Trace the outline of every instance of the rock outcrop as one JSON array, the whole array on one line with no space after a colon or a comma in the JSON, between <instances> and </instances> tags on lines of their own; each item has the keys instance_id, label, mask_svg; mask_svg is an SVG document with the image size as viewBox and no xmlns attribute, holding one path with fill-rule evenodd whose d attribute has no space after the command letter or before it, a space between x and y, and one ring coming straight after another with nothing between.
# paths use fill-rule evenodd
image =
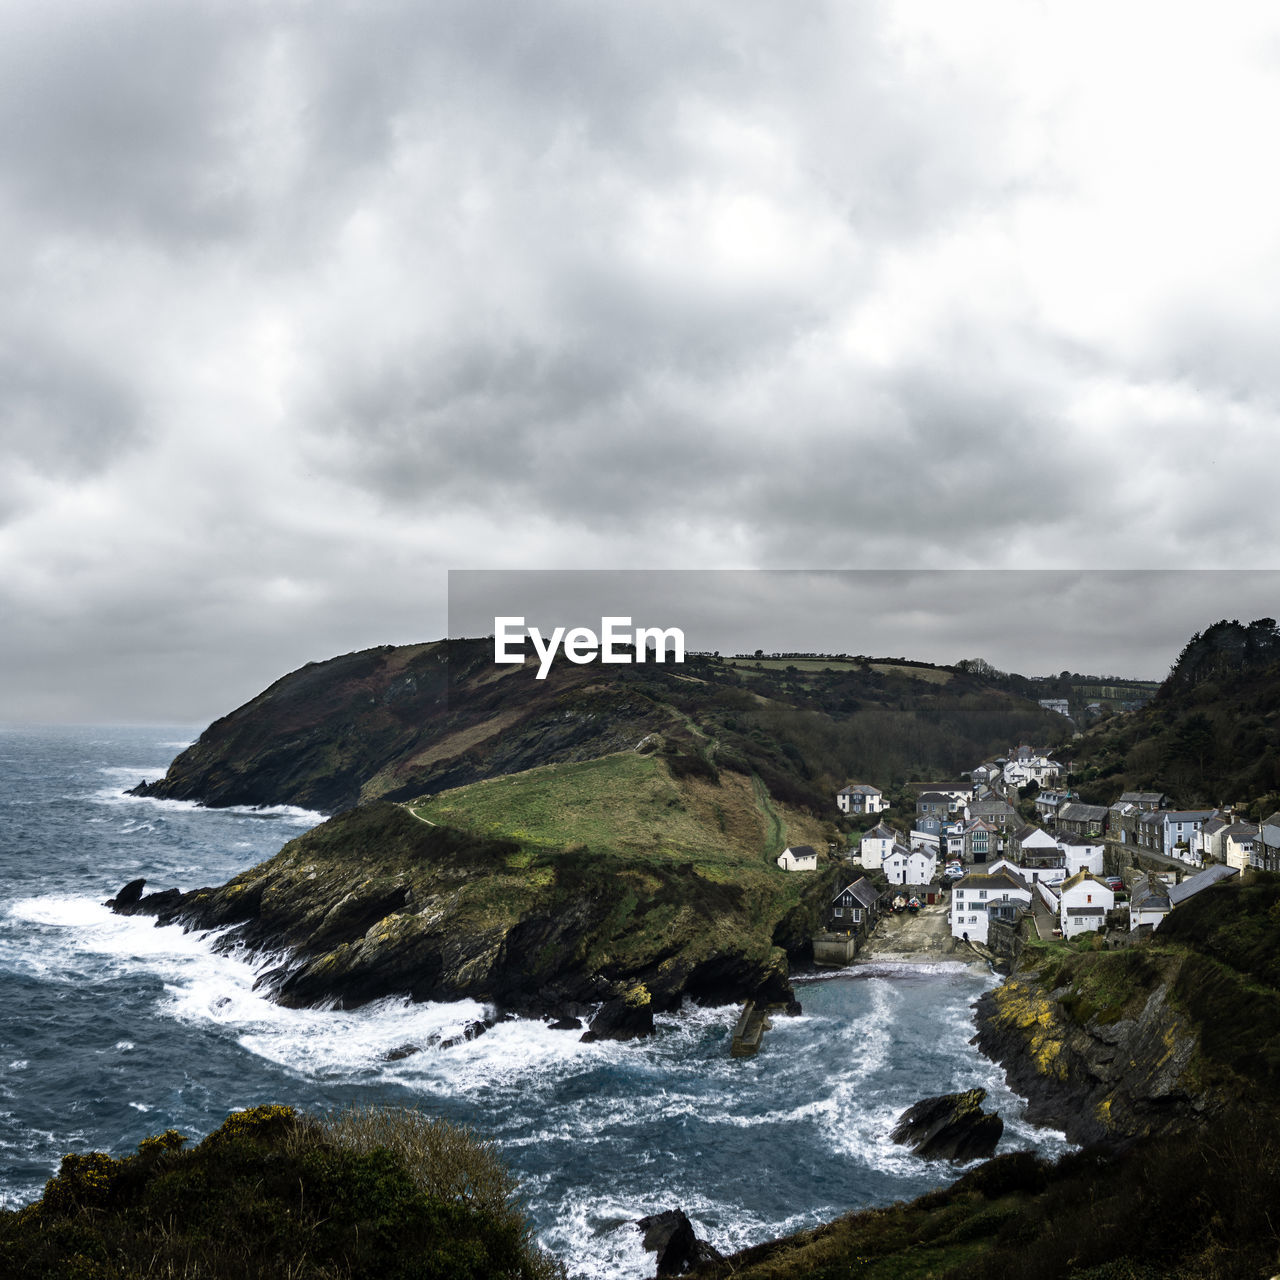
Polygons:
<instances>
[{"instance_id":1,"label":"rock outcrop","mask_svg":"<svg viewBox=\"0 0 1280 1280\"><path fill-rule=\"evenodd\" d=\"M722 1260L722 1255L709 1244L698 1239L691 1222L681 1209L672 1209L637 1220L636 1225L643 1234L643 1245L647 1251L656 1253L656 1276L681 1276L700 1266Z\"/></svg>"},{"instance_id":2,"label":"rock outcrop","mask_svg":"<svg viewBox=\"0 0 1280 1280\"><path fill-rule=\"evenodd\" d=\"M1076 1143L1112 1142L1173 1131L1216 1107L1218 1098L1188 1076L1199 1049L1197 1030L1172 996L1180 965L1171 960L1169 975L1149 988L1134 985L1128 996L1136 1008L1117 1018L1115 1009L1094 1012L1080 1003L1069 984L1049 989L1036 974L1014 976L982 996L978 1002L976 1043L982 1052L1003 1066L1010 1086L1028 1099L1027 1119L1060 1128Z\"/></svg>"},{"instance_id":3,"label":"rock outcrop","mask_svg":"<svg viewBox=\"0 0 1280 1280\"><path fill-rule=\"evenodd\" d=\"M112 900L116 910L198 930L221 930L216 946L279 958L258 980L279 1003L295 1007L335 1003L348 1009L391 994L418 1000L479 999L505 1012L591 1019L590 1038L627 1038L652 1031L652 1014L677 1008L685 996L708 1003L727 1003L753 997L770 1004L792 1001L786 953L771 942L775 925L756 899L705 878L690 864L561 851L538 860L513 841L481 838L418 820L400 806L381 802L348 811L292 841L277 856L218 887L144 895L136 881Z\"/></svg>"},{"instance_id":4,"label":"rock outcrop","mask_svg":"<svg viewBox=\"0 0 1280 1280\"><path fill-rule=\"evenodd\" d=\"M985 1089L975 1089L921 1100L905 1111L899 1119L891 1135L895 1142L909 1146L922 1158L964 1161L991 1158L1003 1132L1004 1122L997 1113L983 1113L982 1104L986 1097Z\"/></svg>"}]
</instances>

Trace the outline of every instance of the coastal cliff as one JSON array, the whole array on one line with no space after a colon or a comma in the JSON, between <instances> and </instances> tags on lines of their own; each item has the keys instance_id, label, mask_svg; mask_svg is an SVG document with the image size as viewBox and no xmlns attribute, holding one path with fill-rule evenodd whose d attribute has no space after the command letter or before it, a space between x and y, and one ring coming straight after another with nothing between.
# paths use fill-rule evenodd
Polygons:
<instances>
[{"instance_id":1,"label":"coastal cliff","mask_svg":"<svg viewBox=\"0 0 1280 1280\"><path fill-rule=\"evenodd\" d=\"M770 1004L792 1001L787 950L806 947L840 869L795 876L780 871L764 851L771 820L802 833L808 820L787 810L762 812L748 780L729 776L723 783L675 778L662 759L632 754L579 765L555 766L445 794L423 808L380 801L344 812L286 845L279 854L217 888L119 895L115 909L201 930L224 930L216 945L281 958L260 980L280 1004L355 1006L387 995L407 995L416 1000L475 998L512 1012L580 1017L608 999L660 1011L676 1007L685 996L712 1004L751 998ZM539 827L533 792L553 799ZM657 837L649 813L666 814L667 837ZM509 821L483 821L491 812Z\"/></svg>"},{"instance_id":2,"label":"coastal cliff","mask_svg":"<svg viewBox=\"0 0 1280 1280\"><path fill-rule=\"evenodd\" d=\"M1221 884L1191 898L1151 938L1117 951L1078 951L1063 945L1027 947L1017 972L978 1001L976 1044L1004 1067L1011 1086L1029 1099L1028 1115L1034 1121L1061 1127L1073 1141L1115 1143L1210 1124L1229 1107L1249 1098L1256 1106L1272 1108L1280 1101L1280 999L1275 942L1280 930L1280 878L1262 875L1249 885Z\"/></svg>"}]
</instances>

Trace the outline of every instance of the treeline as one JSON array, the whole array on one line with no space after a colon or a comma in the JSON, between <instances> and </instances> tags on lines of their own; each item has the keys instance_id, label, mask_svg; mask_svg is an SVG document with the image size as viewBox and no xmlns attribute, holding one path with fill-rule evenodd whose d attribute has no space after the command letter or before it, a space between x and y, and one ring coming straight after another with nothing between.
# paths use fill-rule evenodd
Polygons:
<instances>
[{"instance_id":1,"label":"treeline","mask_svg":"<svg viewBox=\"0 0 1280 1280\"><path fill-rule=\"evenodd\" d=\"M1084 799L1097 803L1108 802L1123 789L1163 790L1187 805L1248 804L1271 811L1280 795L1280 633L1273 619L1265 618L1244 625L1237 621L1221 621L1191 637L1149 706L1086 736L1077 748L1075 781Z\"/></svg>"},{"instance_id":2,"label":"treeline","mask_svg":"<svg viewBox=\"0 0 1280 1280\"><path fill-rule=\"evenodd\" d=\"M729 668L700 670L697 683L652 669L628 674L695 724L704 737L701 749L716 768L757 774L777 800L829 816L835 791L853 778L891 791L917 780L952 777L1024 740L1049 744L1063 739L1066 721L1036 704L984 686L980 678L958 676L942 685L899 673L879 673L861 670L806 672L769 671L742 677Z\"/></svg>"}]
</instances>

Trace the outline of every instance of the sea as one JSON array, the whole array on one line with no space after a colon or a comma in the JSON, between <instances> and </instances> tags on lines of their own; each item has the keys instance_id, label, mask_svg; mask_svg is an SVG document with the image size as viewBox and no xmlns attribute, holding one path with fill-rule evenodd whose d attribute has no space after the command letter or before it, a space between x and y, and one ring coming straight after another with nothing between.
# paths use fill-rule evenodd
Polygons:
<instances>
[{"instance_id":1,"label":"sea","mask_svg":"<svg viewBox=\"0 0 1280 1280\"><path fill-rule=\"evenodd\" d=\"M393 1056L400 1047L454 1034L486 1012L474 1001L417 1004L392 998L352 1011L284 1009L254 987L265 958L217 952L212 937L113 914L102 904L127 881L144 875L150 890L215 885L273 854L324 816L292 807L207 809L192 803L129 797L124 789L161 773L199 729L172 727L0 727L0 1206L13 1209L38 1198L64 1153L98 1150L122 1156L148 1135L172 1128L198 1139L238 1108L278 1102L316 1113L364 1102L407 1106L466 1125L495 1142L515 1174L541 1243L567 1262L572 1277L631 1278L654 1273L634 1220L668 1208L683 1208L700 1236L725 1252L821 1223L845 1212L910 1198L954 1179L957 1166L917 1158L889 1139L897 1115L922 1097L981 1086L1006 1122L1000 1150L1032 1149L1051 1157L1069 1149L1063 1134L1031 1126L1000 1070L971 1047L973 1001L997 979L953 963L861 965L797 981L803 1015L775 1018L756 1058L734 1060L728 1054L737 1008L690 1006L656 1019L657 1035L641 1042L588 1044L535 1020L508 1021L456 1047Z\"/></svg>"}]
</instances>

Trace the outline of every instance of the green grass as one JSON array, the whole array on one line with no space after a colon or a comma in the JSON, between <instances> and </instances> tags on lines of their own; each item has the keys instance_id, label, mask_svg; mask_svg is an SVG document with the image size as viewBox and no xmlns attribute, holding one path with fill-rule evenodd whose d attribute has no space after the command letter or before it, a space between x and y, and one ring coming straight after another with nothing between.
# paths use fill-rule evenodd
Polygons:
<instances>
[{"instance_id":1,"label":"green grass","mask_svg":"<svg viewBox=\"0 0 1280 1280\"><path fill-rule=\"evenodd\" d=\"M481 835L519 841L525 863L576 848L665 862L690 863L718 879L737 868L759 868L765 858L775 858L790 840L826 846L822 823L782 809L759 786L736 774L726 774L718 786L698 777L674 779L661 756L624 752L581 762L554 764L475 783L412 802L409 810L422 819Z\"/></svg>"}]
</instances>

